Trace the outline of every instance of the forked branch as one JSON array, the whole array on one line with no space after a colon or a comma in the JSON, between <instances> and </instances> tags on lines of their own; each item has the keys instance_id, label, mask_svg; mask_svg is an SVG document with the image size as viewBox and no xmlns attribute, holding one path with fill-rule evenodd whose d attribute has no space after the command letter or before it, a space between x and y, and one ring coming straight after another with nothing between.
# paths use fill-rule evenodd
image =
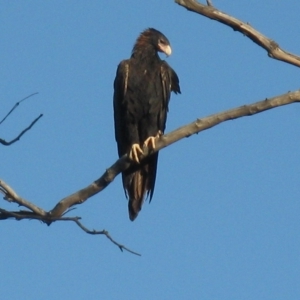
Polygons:
<instances>
[{"instance_id":1,"label":"forked branch","mask_svg":"<svg viewBox=\"0 0 300 300\"><path fill-rule=\"evenodd\" d=\"M63 199L57 203L53 209L47 212L21 197L7 184L2 180L0 180L0 190L4 195L5 200L16 203L31 210L29 211L10 212L0 209L0 220L4 220L10 218L14 218L18 220L27 219L37 219L49 225L53 222L58 221L74 221L81 229L90 234L103 234L122 250L125 250L135 254L137 253L114 241L105 230L101 231L89 230L84 227L79 221L79 217L71 218L65 218L64 215L71 207L77 204L81 204L94 195L100 192L110 184L118 174L127 169L131 163L125 155L114 163L110 168L105 171L103 175L88 186ZM197 120L176 130L156 139L156 152L182 139L210 128L228 120L233 120L241 117L253 115L273 108L296 102L300 102L300 90L279 96L248 105L246 105L213 115Z\"/></svg>"},{"instance_id":2,"label":"forked branch","mask_svg":"<svg viewBox=\"0 0 300 300\"><path fill-rule=\"evenodd\" d=\"M95 230L90 230L83 225L79 220L82 218L78 217L69 217L51 218L51 220L48 220L48 218L44 216L40 216L31 212L27 211L8 211L0 208L0 220L5 220L11 218L15 218L16 220L29 219L33 219L42 221L43 223L50 224L53 222L60 221L70 221L75 223L85 232L89 234L96 235L104 235L123 252L124 250L130 253L134 254L138 256L141 256L141 254L131 250L127 247L115 241L110 235L108 231L104 230L99 231Z\"/></svg>"},{"instance_id":3,"label":"forked branch","mask_svg":"<svg viewBox=\"0 0 300 300\"><path fill-rule=\"evenodd\" d=\"M300 90L264 100L248 105L244 105L240 107L232 109L197 120L193 122L156 139L156 152L184 138L200 132L226 121L256 114L273 108L278 107L296 102L300 102ZM126 155L119 159L109 168L104 172L102 176L86 187L81 189L73 194L66 197L57 203L53 209L48 212L46 212L20 197L5 183L0 180L0 191L5 194L5 199L9 201L14 202L29 209L40 217L46 217L48 221L52 218L55 219L60 218L71 207L78 204L81 204L91 197L105 189L114 179L118 174L125 171L131 164Z\"/></svg>"},{"instance_id":4,"label":"forked branch","mask_svg":"<svg viewBox=\"0 0 300 300\"><path fill-rule=\"evenodd\" d=\"M44 114L40 114L37 118L33 120L31 124L22 131L21 132L17 137L8 142L3 139L0 138L0 143L5 146L8 146L14 143L19 140L20 140L21 137L34 126L34 125L43 115Z\"/></svg>"},{"instance_id":5,"label":"forked branch","mask_svg":"<svg viewBox=\"0 0 300 300\"><path fill-rule=\"evenodd\" d=\"M80 221L80 217L65 217L66 212L69 212L70 208L75 205L84 203L89 198L105 189L114 179L117 175L124 171L129 167L131 163L126 155L119 159L109 168L104 172L102 176L86 187L66 197L57 203L53 209L47 212L28 201L22 198L7 184L0 179L0 190L4 195L4 199L25 207L30 210L10 211L0 209L0 220L4 220L10 218L14 218L18 220L27 219L34 219L39 220L49 225L53 222L60 221L70 221L74 222L83 230L89 234L100 234L104 235L112 242L119 247L121 251L125 250L137 255L139 254L114 241L106 230L99 231L87 229ZM279 96L229 110L197 120L176 130L156 139L156 152L182 139L210 128L228 120L233 120L241 117L253 115L273 108L297 102L300 102L300 90ZM211 1L207 0L207 5L203 5L194 0L175 0L175 2L191 11L195 12L222 23L247 36L257 44L265 49L270 57L292 64L296 66L300 67L300 57L282 50L277 43L266 37L249 25L220 11L213 7ZM28 130L35 124L42 115L40 115L29 127L22 131L18 137L10 142L6 142L0 139L0 143L8 145L16 141ZM15 108L14 107L0 123L1 124Z\"/></svg>"},{"instance_id":6,"label":"forked branch","mask_svg":"<svg viewBox=\"0 0 300 300\"><path fill-rule=\"evenodd\" d=\"M289 104L295 102L300 102L300 90L298 91L292 92L279 96L248 105L246 105L209 116L195 121L176 130L156 139L156 152L182 139L210 128L228 120L233 120L241 117L253 115L277 107ZM125 170L130 166L130 162L128 161L127 156L124 156L116 161L111 167L107 169L101 177L88 186L63 199L49 212L52 216L57 217L61 216L69 208L74 205L83 203L92 196L100 192L110 184L118 174Z\"/></svg>"},{"instance_id":7,"label":"forked branch","mask_svg":"<svg viewBox=\"0 0 300 300\"><path fill-rule=\"evenodd\" d=\"M201 4L194 0L175 0L176 3L184 7L188 10L199 14L209 18L215 20L232 28L233 30L238 31L249 38L255 43L266 50L269 56L269 57L300 67L300 57L281 49L277 43L259 32L250 25L221 11L214 7L212 5L211 1L207 1L208 5Z\"/></svg>"},{"instance_id":8,"label":"forked branch","mask_svg":"<svg viewBox=\"0 0 300 300\"><path fill-rule=\"evenodd\" d=\"M25 133L31 129L34 125L43 115L44 114L40 114L37 118L33 120L31 124L22 131L21 132L17 137L8 142L5 140L0 138L0 144L5 145L3 146L8 146L14 143L20 139ZM33 96L39 93L36 92L24 98L16 103L12 108L0 122L0 126L8 117L20 104L20 103Z\"/></svg>"}]
</instances>

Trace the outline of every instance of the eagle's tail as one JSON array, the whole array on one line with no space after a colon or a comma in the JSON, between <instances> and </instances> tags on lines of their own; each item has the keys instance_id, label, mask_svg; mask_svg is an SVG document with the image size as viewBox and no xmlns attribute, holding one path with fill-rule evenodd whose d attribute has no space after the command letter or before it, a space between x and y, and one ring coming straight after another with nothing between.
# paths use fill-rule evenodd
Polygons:
<instances>
[{"instance_id":1,"label":"eagle's tail","mask_svg":"<svg viewBox=\"0 0 300 300\"><path fill-rule=\"evenodd\" d=\"M126 194L129 199L128 203L129 217L131 221L134 221L142 207L144 201L146 196L149 196L149 203L151 200L153 195L155 184L157 165L158 157L158 153L156 153L145 159L142 163L131 168L123 173L123 184Z\"/></svg>"}]
</instances>

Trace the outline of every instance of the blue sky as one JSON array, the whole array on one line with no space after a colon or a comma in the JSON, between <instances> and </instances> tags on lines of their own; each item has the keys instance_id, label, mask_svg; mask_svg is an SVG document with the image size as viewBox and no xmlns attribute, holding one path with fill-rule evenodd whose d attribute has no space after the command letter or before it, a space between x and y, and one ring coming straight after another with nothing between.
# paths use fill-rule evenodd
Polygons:
<instances>
[{"instance_id":1,"label":"blue sky","mask_svg":"<svg viewBox=\"0 0 300 300\"><path fill-rule=\"evenodd\" d=\"M142 254L138 257L119 250L103 236L89 236L72 223L56 223L48 227L36 221L1 221L1 271L0 291L10 299L267 299L300 299L299 172L300 165L299 108L294 104L249 117L227 122L161 150L155 194L151 204L146 203L135 222L128 220L127 204L119 177L105 190L71 212L69 216L81 216L84 225L92 229L107 229L117 241ZM269 58L265 51L240 34L225 26L190 12L170 1L35 1L1 1L1 70L1 119L17 101L34 92L40 92L22 104L0 128L0 137L10 141L40 113L45 115L20 141L9 147L1 147L1 177L23 197L48 210L64 197L96 180L117 158L112 111L112 85L118 63L129 56L136 37L144 28L153 27L163 32L171 42L173 53L167 60L179 75L182 95L172 96L167 125L167 132L201 117L299 89L299 70L295 67ZM300 45L298 37L300 1L285 1L224 1L214 0L216 7L250 24L291 52L300 54ZM1 208L16 210L17 206L2 201Z\"/></svg>"}]
</instances>

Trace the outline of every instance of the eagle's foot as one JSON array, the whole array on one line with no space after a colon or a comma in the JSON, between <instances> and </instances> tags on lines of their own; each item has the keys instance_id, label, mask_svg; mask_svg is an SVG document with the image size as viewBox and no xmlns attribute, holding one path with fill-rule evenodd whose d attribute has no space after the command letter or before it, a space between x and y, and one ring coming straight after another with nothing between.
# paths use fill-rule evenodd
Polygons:
<instances>
[{"instance_id":1,"label":"eagle's foot","mask_svg":"<svg viewBox=\"0 0 300 300\"><path fill-rule=\"evenodd\" d=\"M156 146L155 145L155 140L156 136L151 136L147 138L144 142L144 147L146 147L150 149L154 150Z\"/></svg>"},{"instance_id":2,"label":"eagle's foot","mask_svg":"<svg viewBox=\"0 0 300 300\"><path fill-rule=\"evenodd\" d=\"M139 155L143 155L144 154L143 151L138 143L134 144L133 144L129 153L129 158L133 161L137 163L140 163Z\"/></svg>"},{"instance_id":3,"label":"eagle's foot","mask_svg":"<svg viewBox=\"0 0 300 300\"><path fill-rule=\"evenodd\" d=\"M151 136L147 138L144 142L144 145L142 146L146 147L150 150L155 150L156 146L155 141L155 139L161 137L162 135L162 131L159 130L157 134L155 135L157 136Z\"/></svg>"}]
</instances>

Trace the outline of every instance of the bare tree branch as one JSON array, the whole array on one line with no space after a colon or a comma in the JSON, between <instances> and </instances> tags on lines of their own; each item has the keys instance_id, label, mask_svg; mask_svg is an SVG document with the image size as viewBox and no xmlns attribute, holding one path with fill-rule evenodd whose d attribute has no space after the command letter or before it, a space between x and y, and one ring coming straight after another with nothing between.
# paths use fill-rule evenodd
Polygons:
<instances>
[{"instance_id":1,"label":"bare tree branch","mask_svg":"<svg viewBox=\"0 0 300 300\"><path fill-rule=\"evenodd\" d=\"M156 139L156 152L186 137L210 128L228 120L236 119L241 117L253 115L273 108L289 104L295 102L300 102L300 90L272 98L263 100L254 104L246 105L223 112L206 117L195 121L163 136ZM118 174L127 169L130 165L126 155L125 155L114 163L111 167L107 169L101 177L88 186L63 199L49 212L51 216L56 217L60 216L71 206L82 203L92 196L100 192L110 184Z\"/></svg>"},{"instance_id":2,"label":"bare tree branch","mask_svg":"<svg viewBox=\"0 0 300 300\"><path fill-rule=\"evenodd\" d=\"M34 125L43 115L44 114L40 114L30 125L26 128L15 138L9 142L5 141L5 140L0 138L0 143L5 146L8 146L14 143L19 140L20 140L21 137L34 126Z\"/></svg>"},{"instance_id":3,"label":"bare tree branch","mask_svg":"<svg viewBox=\"0 0 300 300\"><path fill-rule=\"evenodd\" d=\"M22 198L7 184L2 180L0 178L0 193L1 191L4 195L4 197L3 199L9 201L7 202L12 202L16 203L20 206L23 206L29 209L34 213L40 216L46 216L47 214L44 210L40 208L28 201L23 198Z\"/></svg>"},{"instance_id":4,"label":"bare tree branch","mask_svg":"<svg viewBox=\"0 0 300 300\"><path fill-rule=\"evenodd\" d=\"M101 234L104 235L123 252L124 250L136 255L141 256L140 254L115 241L110 235L108 231L104 230L100 231L92 230L87 229L79 220L82 218L78 217L55 217L51 216L51 214L46 212L42 209L22 198L7 184L2 180L0 180L0 190L4 195L4 199L10 202L16 203L20 206L28 207L31 211L22 210L18 211L8 211L0 208L0 220L6 220L10 218L14 218L17 220L30 219L39 220L47 225L51 225L51 223L58 221L72 221L76 223L82 230L89 234L97 235ZM72 210L71 208L62 214L62 216L68 212Z\"/></svg>"},{"instance_id":5,"label":"bare tree branch","mask_svg":"<svg viewBox=\"0 0 300 300\"><path fill-rule=\"evenodd\" d=\"M38 94L38 92L37 92L35 93L34 93L24 98L16 103L13 107L7 114L0 122L0 125L4 122L9 115L18 107L20 103L33 96Z\"/></svg>"},{"instance_id":6,"label":"bare tree branch","mask_svg":"<svg viewBox=\"0 0 300 300\"><path fill-rule=\"evenodd\" d=\"M108 231L104 230L100 231L92 230L87 229L79 220L82 218L78 217L68 218L66 216L65 218L61 218L57 220L64 221L73 221L84 231L89 234L96 235L104 235L114 244L119 247L119 248L123 253L123 250L125 250L131 253L136 255L140 256L142 255L138 253L131 250L125 246L115 241L110 235Z\"/></svg>"},{"instance_id":7,"label":"bare tree branch","mask_svg":"<svg viewBox=\"0 0 300 300\"><path fill-rule=\"evenodd\" d=\"M15 138L9 142L5 141L5 140L0 138L0 143L5 146L8 146L14 143L20 139L27 131L31 129L34 125L43 115L44 114L40 114L35 120L33 120L31 124L26 128ZM20 104L20 103L33 96L38 94L38 92L36 92L24 98L15 104L12 109L8 112L6 116L0 121L0 126L7 118Z\"/></svg>"},{"instance_id":8,"label":"bare tree branch","mask_svg":"<svg viewBox=\"0 0 300 300\"><path fill-rule=\"evenodd\" d=\"M212 6L210 1L207 1L208 5L204 5L194 0L175 0L176 3L184 7L188 10L202 15L211 19L215 20L228 26L248 37L255 43L266 50L269 56L269 57L300 67L300 57L284 50L280 48L278 44L274 41L265 36L248 24L227 14L220 11Z\"/></svg>"},{"instance_id":9,"label":"bare tree branch","mask_svg":"<svg viewBox=\"0 0 300 300\"><path fill-rule=\"evenodd\" d=\"M14 202L31 210L29 211L10 212L0 209L0 220L4 220L12 217L18 220L25 219L37 219L49 225L53 222L58 221L74 221L81 229L90 234L103 234L122 250L125 250L138 255L124 246L114 241L105 230L101 231L89 230L82 225L79 221L80 217L70 218L62 217L73 205L84 203L87 199L100 192L110 184L118 174L126 170L132 163L125 155L119 159L109 168L105 171L103 175L88 186L66 197L57 203L53 209L47 212L19 196L11 187L2 180L0 180L0 190L4 195L4 199L10 202ZM163 136L156 138L156 147L155 152L164 148L182 139L210 128L226 121L235 119L260 113L267 110L296 102L300 102L300 90L292 92L272 98L267 99L251 104L232 109L197 120L187 125L181 127ZM154 152L146 154L151 156ZM148 149L143 149L147 152Z\"/></svg>"},{"instance_id":10,"label":"bare tree branch","mask_svg":"<svg viewBox=\"0 0 300 300\"><path fill-rule=\"evenodd\" d=\"M30 210L8 211L0 208L0 220L5 220L11 218L18 220L27 219L33 219L38 220L49 225L54 222L59 221L70 221L74 222L84 231L89 234L97 235L99 234L104 235L122 251L125 250L136 255L140 255L115 241L106 230L90 230L83 225L80 221L81 217L65 217L64 215L69 212L71 207L77 204L81 204L91 197L105 189L114 179L119 174L127 169L132 163L125 155L119 159L109 168L104 172L102 176L86 187L64 198L57 203L53 209L48 212L22 198L7 184L0 179L0 190L4 195L5 200L16 203L20 206L23 206ZM182 139L210 128L226 121L252 115L277 107L297 102L300 102L300 90L279 96L229 110L200 119L198 119L193 122L163 136L156 138L156 148L154 152L158 151ZM175 0L175 2L191 11L195 12L222 23L247 36L254 42L265 49L270 57L292 64L296 66L300 67L300 57L280 49L277 43L266 37L249 25L220 11L213 7L211 0L206 0L207 5L201 4L194 0ZM33 121L30 126L23 130L17 138L8 143L0 138L0 142L4 145L9 145L20 139L20 137L34 125L42 116L41 115ZM25 98L15 105L0 123L4 122L5 120L21 102L36 93ZM144 149L147 154L142 159L154 153L147 153L148 149Z\"/></svg>"},{"instance_id":11,"label":"bare tree branch","mask_svg":"<svg viewBox=\"0 0 300 300\"><path fill-rule=\"evenodd\" d=\"M19 210L21 211L8 211L1 208L0 209L0 220L5 220L11 218L15 218L16 220L29 219L36 219L40 218L40 217L33 213L29 211Z\"/></svg>"},{"instance_id":12,"label":"bare tree branch","mask_svg":"<svg viewBox=\"0 0 300 300\"><path fill-rule=\"evenodd\" d=\"M5 220L11 218L15 218L16 220L31 219L39 220L49 225L50 224L57 221L69 221L74 222L85 232L92 235L104 235L123 252L124 250L135 255L140 256L142 255L138 253L119 243L114 240L110 235L108 231L104 230L99 231L95 230L90 230L83 225L79 220L82 218L78 217L64 217L47 219L47 217L43 216L39 216L28 211L18 211L20 212L12 211L8 211L0 208L0 220Z\"/></svg>"}]
</instances>

